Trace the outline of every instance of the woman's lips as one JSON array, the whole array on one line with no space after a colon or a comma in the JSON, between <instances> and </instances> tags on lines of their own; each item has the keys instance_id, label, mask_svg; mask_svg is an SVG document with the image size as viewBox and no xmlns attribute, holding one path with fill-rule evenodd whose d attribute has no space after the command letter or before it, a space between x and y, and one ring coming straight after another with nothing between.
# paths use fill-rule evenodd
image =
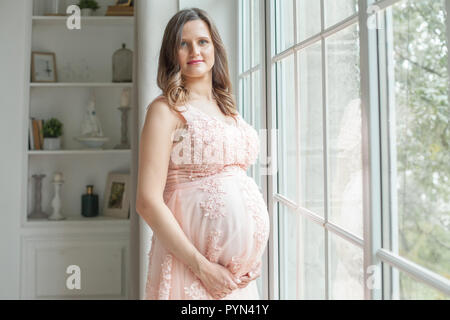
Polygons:
<instances>
[{"instance_id":1,"label":"woman's lips","mask_svg":"<svg viewBox=\"0 0 450 320\"><path fill-rule=\"evenodd\" d=\"M187 63L190 64L198 64L204 61L202 60L194 60Z\"/></svg>"}]
</instances>

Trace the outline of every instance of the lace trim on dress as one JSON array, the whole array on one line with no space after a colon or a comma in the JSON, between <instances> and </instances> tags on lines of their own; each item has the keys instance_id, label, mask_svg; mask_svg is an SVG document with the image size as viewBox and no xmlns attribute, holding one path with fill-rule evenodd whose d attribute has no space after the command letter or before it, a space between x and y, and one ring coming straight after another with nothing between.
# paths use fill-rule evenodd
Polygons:
<instances>
[{"instance_id":1,"label":"lace trim on dress","mask_svg":"<svg viewBox=\"0 0 450 320\"><path fill-rule=\"evenodd\" d=\"M240 179L241 183L242 191L247 210L251 213L252 217L255 221L256 227L253 236L255 240L255 247L253 251L253 255L257 256L263 253L260 251L264 248L269 236L269 230L266 226L261 215L266 209L261 195L254 191L255 189L249 185L255 183L247 176L242 176Z\"/></svg>"},{"instance_id":2,"label":"lace trim on dress","mask_svg":"<svg viewBox=\"0 0 450 320\"><path fill-rule=\"evenodd\" d=\"M188 287L185 286L184 289L185 295L195 300L202 300L207 298L207 294L205 289L204 288L201 284L199 280L196 280Z\"/></svg>"},{"instance_id":3,"label":"lace trim on dress","mask_svg":"<svg viewBox=\"0 0 450 320\"><path fill-rule=\"evenodd\" d=\"M147 278L146 287L146 293L147 299L152 299L154 295L155 290L154 286L150 280L151 278L150 270L152 269L151 267L153 263L153 256L155 244L155 238L153 234L151 241L151 248L149 252L148 253L148 257L149 261Z\"/></svg>"},{"instance_id":4,"label":"lace trim on dress","mask_svg":"<svg viewBox=\"0 0 450 320\"><path fill-rule=\"evenodd\" d=\"M215 219L225 216L225 203L223 198L223 194L225 194L223 187L219 182L220 180L212 178L207 178L204 182L199 188L201 190L208 193L209 197L205 200L200 202L199 204L204 216L210 219Z\"/></svg>"},{"instance_id":5,"label":"lace trim on dress","mask_svg":"<svg viewBox=\"0 0 450 320\"><path fill-rule=\"evenodd\" d=\"M171 280L172 262L172 256L171 254L167 254L164 259L164 263L163 261L162 266L160 281L159 292L159 297L157 297L161 300L168 300L169 298L171 286L170 284Z\"/></svg>"},{"instance_id":6,"label":"lace trim on dress","mask_svg":"<svg viewBox=\"0 0 450 320\"><path fill-rule=\"evenodd\" d=\"M218 246L219 241L221 236L222 236L222 232L218 230L211 230L209 234L207 239L207 243L206 256L208 260L214 263L217 263L219 259L220 254L222 250L222 248Z\"/></svg>"}]
</instances>

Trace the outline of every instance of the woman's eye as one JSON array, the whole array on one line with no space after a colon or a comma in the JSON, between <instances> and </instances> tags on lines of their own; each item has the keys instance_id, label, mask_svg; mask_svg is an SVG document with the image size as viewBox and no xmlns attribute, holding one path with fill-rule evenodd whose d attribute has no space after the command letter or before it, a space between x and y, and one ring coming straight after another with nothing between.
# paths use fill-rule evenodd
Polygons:
<instances>
[{"instance_id":1,"label":"woman's eye","mask_svg":"<svg viewBox=\"0 0 450 320\"><path fill-rule=\"evenodd\" d=\"M209 42L206 40L200 40L201 45L202 44L205 44Z\"/></svg>"},{"instance_id":2,"label":"woman's eye","mask_svg":"<svg viewBox=\"0 0 450 320\"><path fill-rule=\"evenodd\" d=\"M181 42L181 46L183 46L187 44L185 43L187 42L183 41Z\"/></svg>"}]
</instances>

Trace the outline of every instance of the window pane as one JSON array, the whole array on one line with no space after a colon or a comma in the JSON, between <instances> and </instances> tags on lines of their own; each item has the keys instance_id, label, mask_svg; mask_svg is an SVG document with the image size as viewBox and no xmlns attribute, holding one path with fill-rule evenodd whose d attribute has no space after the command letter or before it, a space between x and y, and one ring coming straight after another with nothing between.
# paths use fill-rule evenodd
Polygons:
<instances>
[{"instance_id":1,"label":"window pane","mask_svg":"<svg viewBox=\"0 0 450 320\"><path fill-rule=\"evenodd\" d=\"M390 136L395 136L396 164L397 187L398 240L399 254L446 277L450 276L450 150L450 130L449 123L450 117L448 95L448 48L446 26L445 2L440 0L401 1L392 8L393 30L393 51L395 82L395 132L391 132Z\"/></svg>"},{"instance_id":2,"label":"window pane","mask_svg":"<svg viewBox=\"0 0 450 320\"><path fill-rule=\"evenodd\" d=\"M275 31L276 53L279 53L286 49L290 47L294 44L294 28L293 1L289 0L275 0Z\"/></svg>"},{"instance_id":3,"label":"window pane","mask_svg":"<svg viewBox=\"0 0 450 320\"><path fill-rule=\"evenodd\" d=\"M450 296L445 295L444 293L437 290L411 277L407 274L403 272L399 272L400 284L400 299L405 300L449 300Z\"/></svg>"},{"instance_id":4,"label":"window pane","mask_svg":"<svg viewBox=\"0 0 450 320\"><path fill-rule=\"evenodd\" d=\"M329 183L330 197L330 220L347 230L361 237L363 233L362 196L362 173L361 128L360 83L359 58L359 37L357 25L355 24L335 34L326 40L327 52L327 86L328 90L327 101L328 112L327 116L328 130Z\"/></svg>"},{"instance_id":5,"label":"window pane","mask_svg":"<svg viewBox=\"0 0 450 320\"><path fill-rule=\"evenodd\" d=\"M363 263L363 250L349 242L329 232L330 246L330 295L331 299L364 299L364 286Z\"/></svg>"},{"instance_id":6,"label":"window pane","mask_svg":"<svg viewBox=\"0 0 450 320\"><path fill-rule=\"evenodd\" d=\"M298 37L297 41L300 42L320 32L321 30L321 16L320 1L316 0L296 0L297 18L297 31Z\"/></svg>"},{"instance_id":7,"label":"window pane","mask_svg":"<svg viewBox=\"0 0 450 320\"><path fill-rule=\"evenodd\" d=\"M265 30L261 30L260 19L260 0L251 0L252 12L253 17L252 26L252 47L251 45L252 51L252 67L255 66L260 63L260 40L261 32Z\"/></svg>"},{"instance_id":8,"label":"window pane","mask_svg":"<svg viewBox=\"0 0 450 320\"><path fill-rule=\"evenodd\" d=\"M299 201L300 205L322 216L324 212L324 183L323 138L323 124L322 74L322 65L321 42L300 51L298 58L299 60L299 74L300 78L299 93L300 100L299 104L300 112L300 168L301 172L299 185L301 194Z\"/></svg>"},{"instance_id":9,"label":"window pane","mask_svg":"<svg viewBox=\"0 0 450 320\"><path fill-rule=\"evenodd\" d=\"M253 124L254 128L256 129L260 138L260 151L257 161L254 166L254 170L255 174L254 179L261 189L262 188L261 179L261 174L260 170L261 166L261 161L265 160L262 157L264 152L263 147L263 142L261 138L267 138L262 134L261 127L261 115L263 106L262 101L261 85L260 83L261 79L260 74L260 70L258 69L252 73L252 102Z\"/></svg>"},{"instance_id":10,"label":"window pane","mask_svg":"<svg viewBox=\"0 0 450 320\"><path fill-rule=\"evenodd\" d=\"M279 225L280 263L280 299L325 299L324 238L324 229L316 224L304 218L299 214L294 212L282 204L278 203L279 215Z\"/></svg>"},{"instance_id":11,"label":"window pane","mask_svg":"<svg viewBox=\"0 0 450 320\"><path fill-rule=\"evenodd\" d=\"M349 17L358 11L358 0L324 0L325 10L325 28L329 27Z\"/></svg>"},{"instance_id":12,"label":"window pane","mask_svg":"<svg viewBox=\"0 0 450 320\"><path fill-rule=\"evenodd\" d=\"M297 202L297 183L296 130L295 112L294 71L294 58L292 55L276 63L277 105L277 126L278 140L277 144L278 152L278 171L278 193L286 196L291 200Z\"/></svg>"},{"instance_id":13,"label":"window pane","mask_svg":"<svg viewBox=\"0 0 450 320\"><path fill-rule=\"evenodd\" d=\"M251 46L250 39L250 6L249 8L250 1L246 0L241 0L241 7L243 19L241 24L242 26L242 33L241 38L242 40L241 47L243 51L242 54L242 66L241 73L244 72L250 68L250 61L251 49L250 44Z\"/></svg>"}]
</instances>

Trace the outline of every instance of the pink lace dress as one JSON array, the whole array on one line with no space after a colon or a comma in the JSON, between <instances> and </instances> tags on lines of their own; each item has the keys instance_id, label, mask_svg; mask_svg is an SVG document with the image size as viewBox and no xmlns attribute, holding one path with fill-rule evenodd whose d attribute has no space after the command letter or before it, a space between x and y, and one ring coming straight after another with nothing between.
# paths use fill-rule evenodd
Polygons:
<instances>
[{"instance_id":1,"label":"pink lace dress","mask_svg":"<svg viewBox=\"0 0 450 320\"><path fill-rule=\"evenodd\" d=\"M257 184L246 173L247 168L256 161L259 150L259 140L256 130L248 124L239 114L232 124L211 116L196 108L186 104L180 112L186 121L185 129L177 131L173 138L173 144L164 194L164 200L187 236L199 251L209 260L223 265L238 277L251 271L259 272L261 267L261 257L266 246L269 234L269 219L266 205ZM150 251L145 299L213 299L199 280L188 267L179 261L161 245L157 237L153 234ZM244 288L235 290L224 299L259 299L256 282L252 281Z\"/></svg>"}]
</instances>

